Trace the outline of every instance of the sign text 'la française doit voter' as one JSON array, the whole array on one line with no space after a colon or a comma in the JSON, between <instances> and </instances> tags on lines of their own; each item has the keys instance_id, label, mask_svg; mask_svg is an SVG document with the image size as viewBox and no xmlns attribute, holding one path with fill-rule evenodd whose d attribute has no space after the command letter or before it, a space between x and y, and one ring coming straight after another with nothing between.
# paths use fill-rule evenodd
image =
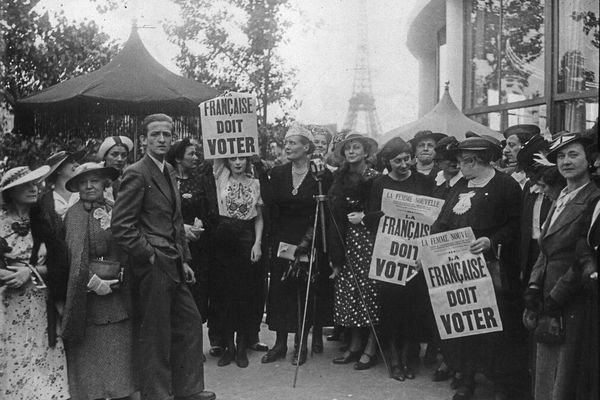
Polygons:
<instances>
[{"instance_id":1,"label":"sign text 'la fran\u00e7aise doit voter'","mask_svg":"<svg viewBox=\"0 0 600 400\"><path fill-rule=\"evenodd\" d=\"M439 233L422 238L422 260L423 272L428 286L431 303L441 339L447 339L484 334L496 331L502 331L503 327L498 308L492 280L484 258L482 254L473 255L469 250L470 243L476 238L469 227L461 229Z\"/></svg>"},{"instance_id":2,"label":"sign text 'la fran\u00e7aise doit voter'","mask_svg":"<svg viewBox=\"0 0 600 400\"><path fill-rule=\"evenodd\" d=\"M224 96L212 99L199 104L202 130L204 155L205 159L224 158L239 156L250 156L258 153L258 138L256 108L256 102L253 96L241 93L230 93Z\"/></svg>"},{"instance_id":3,"label":"sign text 'la fran\u00e7aise doit voter'","mask_svg":"<svg viewBox=\"0 0 600 400\"><path fill-rule=\"evenodd\" d=\"M420 258L420 245L419 238L429 235L431 226L438 216L444 202L440 199L392 190L384 189L382 196L381 207L384 214L380 219L372 255L369 274L369 278L395 284L404 285L417 275L416 267L417 262Z\"/></svg>"}]
</instances>

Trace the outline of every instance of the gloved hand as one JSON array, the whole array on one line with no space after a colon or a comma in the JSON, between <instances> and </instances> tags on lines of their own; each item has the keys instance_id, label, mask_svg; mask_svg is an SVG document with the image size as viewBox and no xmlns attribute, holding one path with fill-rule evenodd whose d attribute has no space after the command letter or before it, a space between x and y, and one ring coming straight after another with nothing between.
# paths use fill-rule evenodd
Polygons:
<instances>
[{"instance_id":1,"label":"gloved hand","mask_svg":"<svg viewBox=\"0 0 600 400\"><path fill-rule=\"evenodd\" d=\"M309 247L302 244L297 246L294 252L294 258L298 259L299 258L302 256L308 255L309 253Z\"/></svg>"},{"instance_id":2,"label":"gloved hand","mask_svg":"<svg viewBox=\"0 0 600 400\"><path fill-rule=\"evenodd\" d=\"M543 303L542 302L542 292L539 288L529 287L524 291L524 298L525 308L532 311L538 313L541 311Z\"/></svg>"},{"instance_id":3,"label":"gloved hand","mask_svg":"<svg viewBox=\"0 0 600 400\"><path fill-rule=\"evenodd\" d=\"M534 312L528 309L525 309L522 316L522 321L524 325L527 330L532 331L537 327L538 315Z\"/></svg>"},{"instance_id":4,"label":"gloved hand","mask_svg":"<svg viewBox=\"0 0 600 400\"><path fill-rule=\"evenodd\" d=\"M111 280L104 280L99 278L95 273L90 279L87 285L88 290L95 292L98 295L102 296L110 294L114 290L112 290L111 286L119 283L119 279Z\"/></svg>"},{"instance_id":5,"label":"gloved hand","mask_svg":"<svg viewBox=\"0 0 600 400\"><path fill-rule=\"evenodd\" d=\"M549 296L544 300L544 304L542 313L551 317L559 318L561 316L562 312L560 305L550 296Z\"/></svg>"}]
</instances>

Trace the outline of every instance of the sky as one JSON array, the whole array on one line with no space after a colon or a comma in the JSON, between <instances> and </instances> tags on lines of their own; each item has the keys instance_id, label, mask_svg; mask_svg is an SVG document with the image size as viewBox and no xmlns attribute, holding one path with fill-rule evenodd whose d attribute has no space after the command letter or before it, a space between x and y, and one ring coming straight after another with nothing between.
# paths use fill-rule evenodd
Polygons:
<instances>
[{"instance_id":1,"label":"sky","mask_svg":"<svg viewBox=\"0 0 600 400\"><path fill-rule=\"evenodd\" d=\"M298 121L308 124L336 124L340 130L348 109L348 101L351 97L357 46L356 24L359 12L358 0L290 0L294 8L302 13L293 10L294 25L288 32L288 41L281 49L281 53L288 64L298 70L294 99L300 102L300 107L291 113ZM406 36L408 19L417 0L367 0L369 44L372 90L383 133L417 119L418 75L418 63L406 47ZM136 17L140 35L149 52L160 62L175 73L180 73L173 59L178 51L177 47L169 42L162 28L165 18L178 21L177 8L167 0L123 0L119 9L100 15L89 0L42 0L35 10L43 12L63 10L68 18L76 21L93 20L107 33L119 43L125 42L130 32L132 18ZM269 112L272 117L281 113L278 109L273 108Z\"/></svg>"}]
</instances>

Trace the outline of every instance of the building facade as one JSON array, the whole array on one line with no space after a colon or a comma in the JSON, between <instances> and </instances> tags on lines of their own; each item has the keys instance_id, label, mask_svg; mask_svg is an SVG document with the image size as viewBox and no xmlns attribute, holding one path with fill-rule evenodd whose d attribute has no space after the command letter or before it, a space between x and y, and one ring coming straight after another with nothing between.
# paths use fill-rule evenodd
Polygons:
<instances>
[{"instance_id":1,"label":"building facade","mask_svg":"<svg viewBox=\"0 0 600 400\"><path fill-rule=\"evenodd\" d=\"M407 41L410 51L419 61L419 116L432 109L442 93L445 82L450 82L450 93L463 112L471 118L498 131L519 123L533 123L554 133L561 131L579 132L591 127L598 119L599 46L599 0L430 0L418 2L411 15Z\"/></svg>"}]
</instances>

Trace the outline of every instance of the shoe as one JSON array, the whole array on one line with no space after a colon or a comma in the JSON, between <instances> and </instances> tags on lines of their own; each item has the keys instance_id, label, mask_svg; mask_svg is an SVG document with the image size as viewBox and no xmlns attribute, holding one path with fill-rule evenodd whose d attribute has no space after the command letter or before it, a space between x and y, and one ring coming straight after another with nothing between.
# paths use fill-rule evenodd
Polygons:
<instances>
[{"instance_id":1,"label":"shoe","mask_svg":"<svg viewBox=\"0 0 600 400\"><path fill-rule=\"evenodd\" d=\"M361 362L360 359L354 364L354 369L357 370L366 370L370 368L374 365L375 365L376 357L375 355L372 356L366 353L363 353L361 357L364 356L368 357L368 361L365 363Z\"/></svg>"},{"instance_id":2,"label":"shoe","mask_svg":"<svg viewBox=\"0 0 600 400\"><path fill-rule=\"evenodd\" d=\"M404 375L406 379L410 379L411 380L415 378L415 375L412 369L406 365L403 367L404 371Z\"/></svg>"},{"instance_id":3,"label":"shoe","mask_svg":"<svg viewBox=\"0 0 600 400\"><path fill-rule=\"evenodd\" d=\"M261 363L271 363L280 359L281 359L285 358L287 351L287 347L283 347L279 348L274 347L268 351L267 352L261 359Z\"/></svg>"},{"instance_id":4,"label":"shoe","mask_svg":"<svg viewBox=\"0 0 600 400\"><path fill-rule=\"evenodd\" d=\"M212 392L207 391L203 391L201 392L193 395L182 397L176 397L175 400L215 400L216 398L216 394Z\"/></svg>"},{"instance_id":5,"label":"shoe","mask_svg":"<svg viewBox=\"0 0 600 400\"><path fill-rule=\"evenodd\" d=\"M399 365L393 365L391 368L391 378L402 382L403 381L405 380L404 371L404 369Z\"/></svg>"},{"instance_id":6,"label":"shoe","mask_svg":"<svg viewBox=\"0 0 600 400\"><path fill-rule=\"evenodd\" d=\"M234 358L234 350L232 349L228 349L223 352L223 353L221 357L218 361L217 365L220 367L226 366L230 364Z\"/></svg>"},{"instance_id":7,"label":"shoe","mask_svg":"<svg viewBox=\"0 0 600 400\"><path fill-rule=\"evenodd\" d=\"M269 350L268 346L266 344L259 342L257 342L248 347L252 350L255 351L265 352Z\"/></svg>"},{"instance_id":8,"label":"shoe","mask_svg":"<svg viewBox=\"0 0 600 400\"><path fill-rule=\"evenodd\" d=\"M455 390L459 388L462 385L463 381L463 377L457 373L452 377L450 384L451 389Z\"/></svg>"},{"instance_id":9,"label":"shoe","mask_svg":"<svg viewBox=\"0 0 600 400\"><path fill-rule=\"evenodd\" d=\"M474 388L469 386L461 385L457 390L454 395L452 399L455 400L470 400L472 397L474 393Z\"/></svg>"},{"instance_id":10,"label":"shoe","mask_svg":"<svg viewBox=\"0 0 600 400\"><path fill-rule=\"evenodd\" d=\"M432 380L434 382L439 382L449 380L452 375L449 369L438 369L434 372Z\"/></svg>"},{"instance_id":11,"label":"shoe","mask_svg":"<svg viewBox=\"0 0 600 400\"><path fill-rule=\"evenodd\" d=\"M248 357L245 349L240 350L238 347L235 357L235 361L238 367L243 368L244 368L248 367L249 363Z\"/></svg>"},{"instance_id":12,"label":"shoe","mask_svg":"<svg viewBox=\"0 0 600 400\"><path fill-rule=\"evenodd\" d=\"M358 351L347 351L340 357L333 359L333 363L336 364L348 364L354 361L357 361L362 353L359 349Z\"/></svg>"},{"instance_id":13,"label":"shoe","mask_svg":"<svg viewBox=\"0 0 600 400\"><path fill-rule=\"evenodd\" d=\"M312 345L311 349L313 353L319 354L323 353L323 347L324 349L322 335L317 335L312 337Z\"/></svg>"},{"instance_id":14,"label":"shoe","mask_svg":"<svg viewBox=\"0 0 600 400\"><path fill-rule=\"evenodd\" d=\"M214 346L209 350L209 354L214 357L218 357L222 356L224 351L223 347L219 346Z\"/></svg>"},{"instance_id":15,"label":"shoe","mask_svg":"<svg viewBox=\"0 0 600 400\"><path fill-rule=\"evenodd\" d=\"M295 350L294 355L292 361L292 365L302 365L306 362L307 358L307 351L308 353L307 347L303 349L299 353Z\"/></svg>"}]
</instances>

